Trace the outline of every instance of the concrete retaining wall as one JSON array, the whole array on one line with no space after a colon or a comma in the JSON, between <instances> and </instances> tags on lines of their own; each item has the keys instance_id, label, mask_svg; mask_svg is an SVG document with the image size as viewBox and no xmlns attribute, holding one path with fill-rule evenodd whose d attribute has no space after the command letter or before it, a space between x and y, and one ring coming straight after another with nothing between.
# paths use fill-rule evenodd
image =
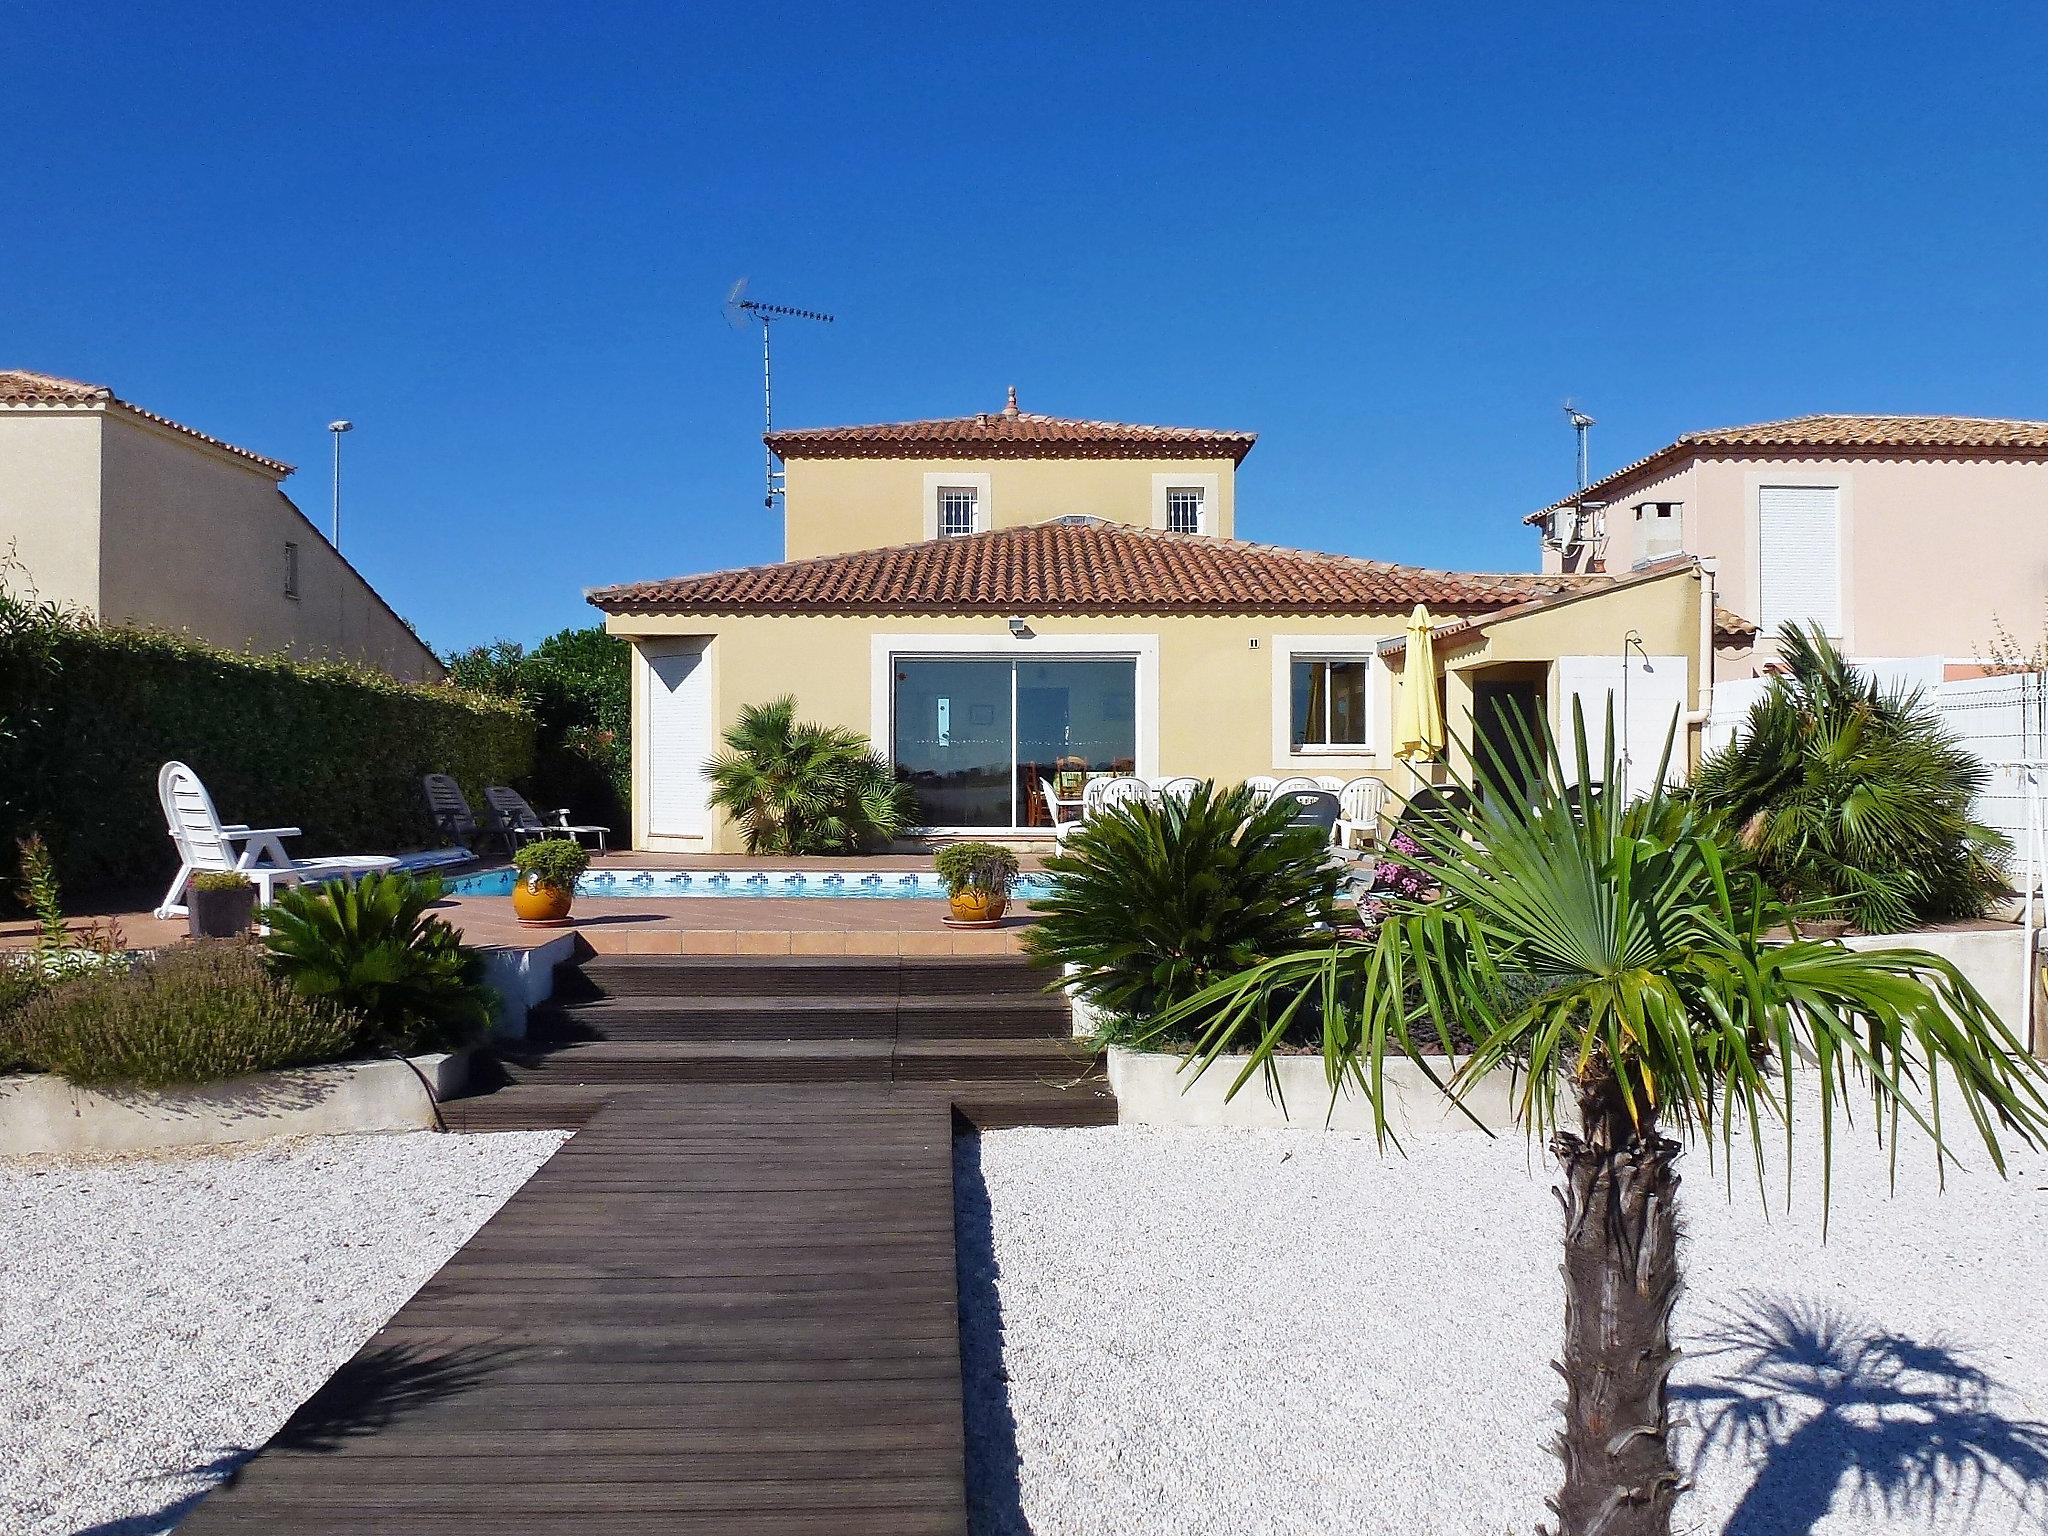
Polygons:
<instances>
[{"instance_id":1,"label":"concrete retaining wall","mask_svg":"<svg viewBox=\"0 0 2048 1536\"><path fill-rule=\"evenodd\" d=\"M395 1060L344 1063L256 1074L219 1083L158 1091L85 1089L49 1073L0 1077L0 1157L52 1153L119 1152L232 1143L290 1136L430 1129L435 1123L433 1104L419 1078L424 1075L436 1101L453 1096L466 1084L470 1057L464 1053L422 1055L406 1063Z\"/></svg>"},{"instance_id":2,"label":"concrete retaining wall","mask_svg":"<svg viewBox=\"0 0 2048 1536\"><path fill-rule=\"evenodd\" d=\"M488 948L484 949L485 980L498 991L501 1001L492 1032L507 1038L523 1038L530 1009L551 998L556 966L575 959L579 939L574 931L566 931L555 938L530 948Z\"/></svg>"},{"instance_id":3,"label":"concrete retaining wall","mask_svg":"<svg viewBox=\"0 0 2048 1536\"><path fill-rule=\"evenodd\" d=\"M1333 1103L1320 1056L1275 1057L1276 1084L1257 1073L1230 1099L1225 1096L1248 1057L1220 1056L1199 1078L1182 1068L1180 1055L1111 1047L1106 1068L1117 1099L1119 1123L1257 1129L1324 1129L1353 1133L1373 1131L1372 1108L1362 1096L1348 1090ZM1418 1065L1404 1058L1385 1063L1389 1127L1400 1137L1507 1130L1514 1126L1511 1075L1503 1071L1491 1074L1466 1095L1465 1103L1479 1123L1452 1108ZM1439 1069L1446 1078L1457 1064L1453 1059Z\"/></svg>"},{"instance_id":4,"label":"concrete retaining wall","mask_svg":"<svg viewBox=\"0 0 2048 1536\"><path fill-rule=\"evenodd\" d=\"M1887 935L1854 936L1843 940L1848 947L1864 952L1906 948L1925 950L1950 961L1972 983L2011 1031L2038 1053L2048 1054L2048 1039L2038 1027L2028 1042L2025 1000L2030 975L2038 977L2040 958L2037 953L2031 973L2023 964L2025 934L2017 925L1999 928L1916 931Z\"/></svg>"}]
</instances>

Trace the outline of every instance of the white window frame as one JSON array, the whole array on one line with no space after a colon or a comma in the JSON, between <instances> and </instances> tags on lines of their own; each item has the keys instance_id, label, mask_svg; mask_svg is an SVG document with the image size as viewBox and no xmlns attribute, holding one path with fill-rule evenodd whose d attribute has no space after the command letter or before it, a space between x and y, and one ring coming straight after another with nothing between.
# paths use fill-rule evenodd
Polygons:
<instances>
[{"instance_id":1,"label":"white window frame","mask_svg":"<svg viewBox=\"0 0 2048 1536\"><path fill-rule=\"evenodd\" d=\"M1007 635L892 634L871 636L871 706L869 739L886 758L893 742L894 677L896 658L935 658L982 656L1011 660L1099 659L1135 662L1135 773L1142 778L1158 774L1159 643L1156 633L1040 635L1022 639ZM1050 835L1049 828L927 827L913 829L914 835L1008 836Z\"/></svg>"},{"instance_id":2,"label":"white window frame","mask_svg":"<svg viewBox=\"0 0 2048 1536\"><path fill-rule=\"evenodd\" d=\"M1272 762L1277 768L1306 759L1359 759L1361 766L1377 757L1381 712L1381 695L1385 688L1385 668L1377 653L1377 645L1389 637L1382 635L1274 635L1272 641ZM1292 669L1297 661L1363 662L1367 665L1364 740L1357 744L1294 744L1292 740Z\"/></svg>"},{"instance_id":3,"label":"white window frame","mask_svg":"<svg viewBox=\"0 0 2048 1536\"><path fill-rule=\"evenodd\" d=\"M979 497L977 489L971 486L942 486L938 493L938 532L940 537L966 537L977 531L979 518ZM963 509L966 514L964 526L955 526L955 513Z\"/></svg>"},{"instance_id":4,"label":"white window frame","mask_svg":"<svg viewBox=\"0 0 2048 1536\"><path fill-rule=\"evenodd\" d=\"M1207 520L1207 499L1203 488L1191 486L1169 487L1166 494L1167 504L1166 527L1168 531L1192 534L1203 533ZM1174 521L1177 501L1186 501L1191 499L1193 503L1194 518L1192 528L1176 528Z\"/></svg>"},{"instance_id":5,"label":"white window frame","mask_svg":"<svg viewBox=\"0 0 2048 1536\"><path fill-rule=\"evenodd\" d=\"M928 472L923 475L922 535L927 541L941 537L941 509L943 496L946 491L971 491L975 498L975 532L984 532L993 527L992 476L985 472L954 471L950 472Z\"/></svg>"},{"instance_id":6,"label":"white window frame","mask_svg":"<svg viewBox=\"0 0 2048 1536\"><path fill-rule=\"evenodd\" d=\"M1169 498L1173 492L1194 492L1201 496L1200 520L1197 533L1214 537L1220 532L1219 517L1220 476L1213 474L1189 473L1156 473L1152 476L1151 495L1151 527L1161 531L1169 529Z\"/></svg>"}]
</instances>

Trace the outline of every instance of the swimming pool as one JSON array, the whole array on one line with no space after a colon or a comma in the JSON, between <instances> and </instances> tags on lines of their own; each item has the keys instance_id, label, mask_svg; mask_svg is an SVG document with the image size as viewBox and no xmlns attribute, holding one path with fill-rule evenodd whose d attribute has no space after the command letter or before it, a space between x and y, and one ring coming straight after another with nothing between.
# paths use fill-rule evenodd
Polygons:
<instances>
[{"instance_id":1,"label":"swimming pool","mask_svg":"<svg viewBox=\"0 0 2048 1536\"><path fill-rule=\"evenodd\" d=\"M580 897L655 898L810 898L886 900L939 900L947 897L946 883L931 871L735 870L597 870L582 875L575 890ZM504 868L449 880L449 894L471 896L510 895L514 881L513 871ZM1029 872L1019 877L1014 896L1025 902L1050 893L1052 876Z\"/></svg>"}]
</instances>

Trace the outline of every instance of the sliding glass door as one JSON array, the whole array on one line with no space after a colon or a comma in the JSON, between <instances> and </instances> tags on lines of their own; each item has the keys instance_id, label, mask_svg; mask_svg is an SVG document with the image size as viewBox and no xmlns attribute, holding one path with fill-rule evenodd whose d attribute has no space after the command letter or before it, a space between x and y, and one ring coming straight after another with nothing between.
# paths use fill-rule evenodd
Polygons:
<instances>
[{"instance_id":1,"label":"sliding glass door","mask_svg":"<svg viewBox=\"0 0 2048 1536\"><path fill-rule=\"evenodd\" d=\"M1132 659L1078 658L1039 661L989 657L899 656L893 659L892 752L897 772L917 793L924 826L998 829L1044 827L1052 822L1044 787L1071 798L1092 775L1136 771L1136 664Z\"/></svg>"}]
</instances>

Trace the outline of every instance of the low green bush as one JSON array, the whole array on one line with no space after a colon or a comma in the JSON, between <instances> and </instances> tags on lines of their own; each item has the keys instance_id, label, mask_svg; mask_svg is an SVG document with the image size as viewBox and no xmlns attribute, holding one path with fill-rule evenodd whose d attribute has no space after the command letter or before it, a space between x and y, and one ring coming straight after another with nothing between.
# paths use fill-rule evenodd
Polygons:
<instances>
[{"instance_id":1,"label":"low green bush","mask_svg":"<svg viewBox=\"0 0 2048 1536\"><path fill-rule=\"evenodd\" d=\"M496 994L482 979L483 961L450 924L426 911L446 890L441 880L394 873L369 875L356 882L286 890L265 913L271 929L264 941L272 970L307 999L345 1011L358 1020L361 1047L367 1052L412 1054L463 1049L481 1037L494 1018Z\"/></svg>"},{"instance_id":2,"label":"low green bush","mask_svg":"<svg viewBox=\"0 0 2048 1536\"><path fill-rule=\"evenodd\" d=\"M915 796L866 738L853 730L797 720L794 696L784 696L766 704L743 706L735 725L723 734L724 751L704 765L711 784L710 803L743 829L750 854L828 854L866 851L903 835L913 823Z\"/></svg>"},{"instance_id":3,"label":"low green bush","mask_svg":"<svg viewBox=\"0 0 2048 1536\"><path fill-rule=\"evenodd\" d=\"M578 879L590 866L589 852L573 838L547 838L528 843L517 850L513 857L514 867L522 877L530 877L537 883L554 889L573 892Z\"/></svg>"},{"instance_id":4,"label":"low green bush","mask_svg":"<svg viewBox=\"0 0 2048 1536\"><path fill-rule=\"evenodd\" d=\"M1019 863L1015 852L1001 845L984 842L964 842L940 848L934 858L936 873L947 882L949 894L958 895L967 890L1008 896L1019 874Z\"/></svg>"},{"instance_id":5,"label":"low green bush","mask_svg":"<svg viewBox=\"0 0 2048 1536\"><path fill-rule=\"evenodd\" d=\"M23 1058L80 1084L154 1088L216 1081L258 1071L323 1063L349 1056L360 1033L360 1022L340 1007L303 996L269 972L258 949L241 942L221 941L179 946L136 968L108 967L62 981L31 999L20 1012L17 1034Z\"/></svg>"},{"instance_id":6,"label":"low green bush","mask_svg":"<svg viewBox=\"0 0 2048 1536\"><path fill-rule=\"evenodd\" d=\"M40 969L23 956L0 956L0 1074L32 1069L36 1063L28 1051L20 1028L20 1018L28 1003L47 990Z\"/></svg>"},{"instance_id":7,"label":"low green bush","mask_svg":"<svg viewBox=\"0 0 2048 1536\"><path fill-rule=\"evenodd\" d=\"M1026 950L1041 961L1076 966L1075 985L1091 1003L1111 1015L1139 1021L1196 994L1213 981L1311 944L1331 915L1340 876L1327 866L1328 842L1322 831L1293 827L1291 801L1261 805L1244 787L1224 791L1206 782L1186 799L1101 812L1089 818L1045 866L1055 878L1050 895L1033 901L1038 921L1025 937Z\"/></svg>"}]
</instances>

